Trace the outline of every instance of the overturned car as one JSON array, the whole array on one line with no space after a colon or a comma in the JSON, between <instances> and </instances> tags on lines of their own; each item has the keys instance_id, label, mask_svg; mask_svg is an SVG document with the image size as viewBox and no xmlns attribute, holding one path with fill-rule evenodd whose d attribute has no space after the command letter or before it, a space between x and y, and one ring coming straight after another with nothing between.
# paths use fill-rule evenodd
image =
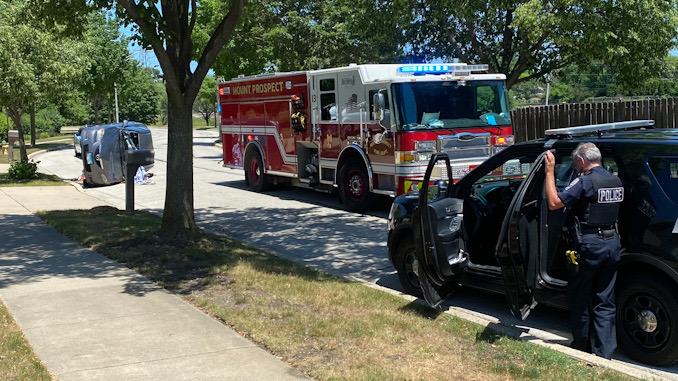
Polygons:
<instances>
[{"instance_id":1,"label":"overturned car","mask_svg":"<svg viewBox=\"0 0 678 381\"><path fill-rule=\"evenodd\" d=\"M81 132L81 144L84 184L91 186L115 184L124 180L125 172L125 151L144 149L153 150L153 143L150 130L142 123L125 121L121 123L84 127ZM145 170L149 170L154 164L144 165Z\"/></svg>"},{"instance_id":2,"label":"overturned car","mask_svg":"<svg viewBox=\"0 0 678 381\"><path fill-rule=\"evenodd\" d=\"M567 210L549 210L544 195L544 152L552 149L556 158L556 186L561 191L576 175L569 155L580 142L595 142L602 154L604 167L622 180L626 196L619 213L618 228L622 241L622 250L616 286L617 334L620 347L630 358L653 365L664 366L678 362L678 130L651 129L653 121L625 122L549 130L543 139L513 145L496 154L455 183L451 182L450 159L443 153L433 155L419 191L397 197L389 213L388 237L389 259L396 269L403 289L410 294L425 298L430 305L437 306L460 284L505 294L512 313L523 320L538 303L567 309L566 292L568 275L566 251L571 250L562 232Z\"/></svg>"}]
</instances>

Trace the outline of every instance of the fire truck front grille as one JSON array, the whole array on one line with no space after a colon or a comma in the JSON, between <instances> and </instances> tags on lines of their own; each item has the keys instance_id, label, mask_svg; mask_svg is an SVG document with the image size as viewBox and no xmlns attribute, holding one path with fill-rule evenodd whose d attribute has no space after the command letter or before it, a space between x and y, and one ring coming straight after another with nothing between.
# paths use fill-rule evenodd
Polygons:
<instances>
[{"instance_id":1,"label":"fire truck front grille","mask_svg":"<svg viewBox=\"0 0 678 381\"><path fill-rule=\"evenodd\" d=\"M477 134L462 133L457 135L443 136L438 137L438 151L447 153L452 161L456 160L483 159L491 156L491 139L489 133Z\"/></svg>"}]
</instances>

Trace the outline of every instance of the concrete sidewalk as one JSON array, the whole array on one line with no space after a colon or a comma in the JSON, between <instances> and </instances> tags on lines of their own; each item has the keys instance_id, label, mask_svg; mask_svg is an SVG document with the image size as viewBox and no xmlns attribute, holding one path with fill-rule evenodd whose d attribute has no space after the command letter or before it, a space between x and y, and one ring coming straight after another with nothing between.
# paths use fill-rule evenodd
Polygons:
<instances>
[{"instance_id":1,"label":"concrete sidewalk","mask_svg":"<svg viewBox=\"0 0 678 381\"><path fill-rule=\"evenodd\" d=\"M59 380L297 380L308 378L219 322L143 277L119 264L68 239L44 223L34 215L34 211L71 208L86 209L106 203L86 195L71 185L62 187L0 188L0 297L49 371Z\"/></svg>"}]
</instances>

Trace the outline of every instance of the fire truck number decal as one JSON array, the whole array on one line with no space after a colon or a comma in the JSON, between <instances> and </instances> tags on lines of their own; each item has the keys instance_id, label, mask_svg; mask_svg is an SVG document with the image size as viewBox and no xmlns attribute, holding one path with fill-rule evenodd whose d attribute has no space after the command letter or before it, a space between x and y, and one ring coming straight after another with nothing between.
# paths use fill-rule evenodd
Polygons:
<instances>
[{"instance_id":1,"label":"fire truck number decal","mask_svg":"<svg viewBox=\"0 0 678 381\"><path fill-rule=\"evenodd\" d=\"M332 136L329 132L326 136L326 147L327 149L331 149L332 147Z\"/></svg>"},{"instance_id":2,"label":"fire truck number decal","mask_svg":"<svg viewBox=\"0 0 678 381\"><path fill-rule=\"evenodd\" d=\"M315 103L316 101L316 96L314 93L312 96L312 103Z\"/></svg>"}]
</instances>

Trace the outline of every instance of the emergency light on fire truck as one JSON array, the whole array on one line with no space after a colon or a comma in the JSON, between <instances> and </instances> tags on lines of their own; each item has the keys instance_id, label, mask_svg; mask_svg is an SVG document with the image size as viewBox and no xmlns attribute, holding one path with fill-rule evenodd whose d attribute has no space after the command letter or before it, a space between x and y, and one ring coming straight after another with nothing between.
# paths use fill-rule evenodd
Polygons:
<instances>
[{"instance_id":1,"label":"emergency light on fire truck","mask_svg":"<svg viewBox=\"0 0 678 381\"><path fill-rule=\"evenodd\" d=\"M352 65L330 69L236 77L228 81L220 81L217 91L225 167L244 169L247 184L255 191L263 191L276 184L285 183L329 192L338 191L341 200L349 210L365 210L372 206L375 195L395 196L416 189L424 174L431 154L445 151L450 158L456 180L491 155L514 143L504 74L488 74L488 66L456 63L400 65L396 64Z\"/></svg>"}]
</instances>

